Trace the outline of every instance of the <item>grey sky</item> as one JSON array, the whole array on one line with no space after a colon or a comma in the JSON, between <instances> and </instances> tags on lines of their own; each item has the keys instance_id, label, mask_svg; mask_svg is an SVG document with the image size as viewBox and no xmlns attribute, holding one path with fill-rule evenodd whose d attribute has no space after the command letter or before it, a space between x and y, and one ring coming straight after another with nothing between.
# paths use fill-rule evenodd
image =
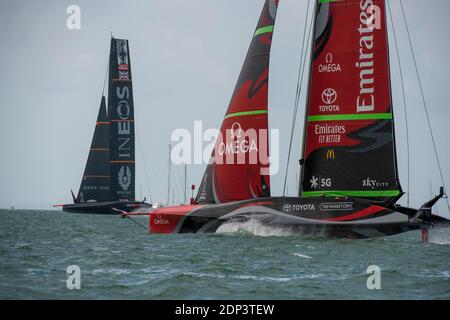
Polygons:
<instances>
[{"instance_id":1,"label":"grey sky","mask_svg":"<svg viewBox=\"0 0 450 320\"><path fill-rule=\"evenodd\" d=\"M136 123L149 173L152 200L165 202L167 190L167 151L171 132L177 128L193 129L193 120L202 120L205 128L218 127L225 112L264 1L260 0L211 0L117 1L113 0L35 1L4 1L0 2L0 28L2 72L0 91L1 124L0 207L49 208L51 204L71 201L69 190L77 191L85 164L100 100L109 48L109 30L116 36L129 39L133 71ZM450 119L450 62L450 47L447 25L450 2L446 0L403 0L419 64L421 76L444 172L446 184L450 187L450 156L448 123ZM281 128L281 166L279 174L272 178L272 194L277 195L281 193L296 82L306 5L306 0L280 0L272 52L269 96L271 128ZM431 178L434 193L441 184L426 124L398 0L390 0L398 33L406 87L411 136L411 204L418 205L428 198ZM392 72L401 183L406 191L406 155L404 117L399 83L397 58L392 54ZM300 151L304 101L304 94L300 103L302 111L299 115L289 180L289 194L296 194L296 164ZM66 8L71 4L80 5L82 12L82 30L70 32L66 27ZM140 150L137 150L137 194L148 195ZM189 183L199 184L205 166L189 166ZM440 212L448 211L441 201ZM391 40L391 54L394 48Z\"/></svg>"}]
</instances>

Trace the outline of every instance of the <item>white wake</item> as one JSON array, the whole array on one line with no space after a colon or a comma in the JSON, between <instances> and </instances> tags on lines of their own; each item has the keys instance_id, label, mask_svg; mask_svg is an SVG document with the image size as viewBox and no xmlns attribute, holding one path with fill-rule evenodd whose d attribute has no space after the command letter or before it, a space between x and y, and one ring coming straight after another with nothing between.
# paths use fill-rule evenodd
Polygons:
<instances>
[{"instance_id":1,"label":"white wake","mask_svg":"<svg viewBox=\"0 0 450 320\"><path fill-rule=\"evenodd\" d=\"M291 236L298 235L298 231L296 232L291 227L287 226L275 226L263 223L257 219L251 219L247 221L230 221L223 224L217 229L216 233L226 234L227 233L248 233L253 235L265 237L278 236L282 237L285 236Z\"/></svg>"},{"instance_id":2,"label":"white wake","mask_svg":"<svg viewBox=\"0 0 450 320\"><path fill-rule=\"evenodd\" d=\"M429 243L445 245L450 243L450 228L446 228L444 229L431 229L429 235Z\"/></svg>"}]
</instances>

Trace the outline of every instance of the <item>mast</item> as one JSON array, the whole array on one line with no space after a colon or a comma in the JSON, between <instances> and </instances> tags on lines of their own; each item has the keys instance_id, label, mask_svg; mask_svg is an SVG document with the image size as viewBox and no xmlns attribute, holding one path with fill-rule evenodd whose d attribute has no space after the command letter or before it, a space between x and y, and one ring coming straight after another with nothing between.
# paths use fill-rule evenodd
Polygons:
<instances>
[{"instance_id":1,"label":"mast","mask_svg":"<svg viewBox=\"0 0 450 320\"><path fill-rule=\"evenodd\" d=\"M387 10L386 6L384 2L390 0L383 0L384 27L386 31L386 48L387 52L386 57L388 67L387 70L388 76L387 76L389 84L389 102L391 107L392 121L392 143L393 147L392 150L392 155L395 167L394 171L396 183L398 187L399 194L395 199L395 197L390 201L395 202L403 196L404 192L401 186L398 165L397 151L396 134L394 117L395 117L393 110L392 86L391 75L389 48L389 40L387 16ZM407 196L407 203L409 207L409 193ZM408 165L408 180L409 178L409 163ZM409 183L408 181L408 194L409 192ZM409 145L406 146L409 148Z\"/></svg>"},{"instance_id":2,"label":"mast","mask_svg":"<svg viewBox=\"0 0 450 320\"><path fill-rule=\"evenodd\" d=\"M314 50L315 38L317 19L317 12L319 8L319 4L317 3L321 0L314 0L313 15L312 21L313 25L311 37L310 42L311 51L310 52L309 67L308 65L309 72L307 88L308 88L308 94L311 90L312 69L314 58ZM310 102L310 94L307 95L306 108L304 122L303 136L302 145L302 150L301 152L302 158L305 153L306 139L308 118L308 114L307 110ZM304 169L303 171L304 160L303 158L299 160L300 168L300 179L298 182L298 196L301 197L302 189L302 184Z\"/></svg>"},{"instance_id":3,"label":"mast","mask_svg":"<svg viewBox=\"0 0 450 320\"><path fill-rule=\"evenodd\" d=\"M184 169L184 204L188 203L187 202L187 165L185 162Z\"/></svg>"},{"instance_id":4,"label":"mast","mask_svg":"<svg viewBox=\"0 0 450 320\"><path fill-rule=\"evenodd\" d=\"M432 182L430 178L429 183L429 197L432 198L433 196L432 186Z\"/></svg>"},{"instance_id":5,"label":"mast","mask_svg":"<svg viewBox=\"0 0 450 320\"><path fill-rule=\"evenodd\" d=\"M167 186L168 184L167 195L167 205L171 204L170 203L170 199L171 183L171 144L169 144L168 161L168 181Z\"/></svg>"}]
</instances>

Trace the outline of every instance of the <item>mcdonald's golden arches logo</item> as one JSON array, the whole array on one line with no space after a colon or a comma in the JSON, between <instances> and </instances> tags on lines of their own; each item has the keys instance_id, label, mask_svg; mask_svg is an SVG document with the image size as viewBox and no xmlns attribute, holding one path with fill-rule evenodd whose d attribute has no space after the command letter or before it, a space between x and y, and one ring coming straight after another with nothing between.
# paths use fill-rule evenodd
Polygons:
<instances>
[{"instance_id":1,"label":"mcdonald's golden arches logo","mask_svg":"<svg viewBox=\"0 0 450 320\"><path fill-rule=\"evenodd\" d=\"M329 149L327 152L326 157L328 159L335 159L335 151L333 149Z\"/></svg>"}]
</instances>

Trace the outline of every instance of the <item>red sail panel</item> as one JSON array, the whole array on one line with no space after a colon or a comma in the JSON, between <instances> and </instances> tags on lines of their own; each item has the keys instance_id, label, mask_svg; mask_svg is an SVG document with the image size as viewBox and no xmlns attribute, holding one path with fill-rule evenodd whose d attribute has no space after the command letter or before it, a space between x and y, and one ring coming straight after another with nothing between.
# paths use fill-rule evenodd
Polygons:
<instances>
[{"instance_id":1,"label":"red sail panel","mask_svg":"<svg viewBox=\"0 0 450 320\"><path fill-rule=\"evenodd\" d=\"M385 7L385 0L320 0L316 12L315 36L305 134L301 188L303 197L310 197L326 195L338 195L378 199L382 201L393 201L402 194L398 178L396 162L392 106L390 84L389 61Z\"/></svg>"},{"instance_id":2,"label":"red sail panel","mask_svg":"<svg viewBox=\"0 0 450 320\"><path fill-rule=\"evenodd\" d=\"M270 195L270 187L268 153L268 85L270 52L274 25L278 6L278 0L266 0L265 4L243 66L230 103L220 130L221 134L217 141L209 164L206 170L196 199L196 203L221 203L268 196Z\"/></svg>"}]
</instances>

